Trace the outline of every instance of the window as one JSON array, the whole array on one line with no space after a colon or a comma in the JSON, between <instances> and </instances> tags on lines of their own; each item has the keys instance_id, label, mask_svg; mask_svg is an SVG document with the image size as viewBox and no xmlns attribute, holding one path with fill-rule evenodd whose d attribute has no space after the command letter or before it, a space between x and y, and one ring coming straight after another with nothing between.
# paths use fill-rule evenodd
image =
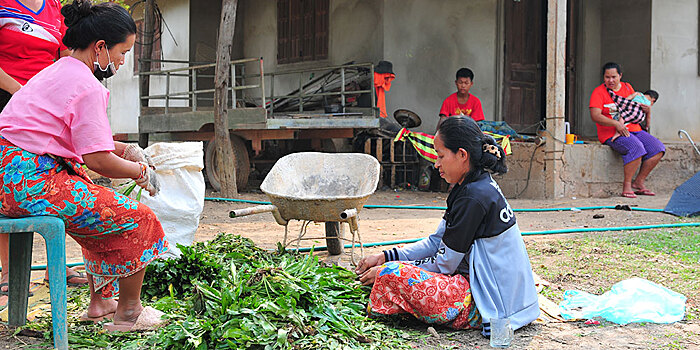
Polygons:
<instances>
[{"instance_id":1,"label":"window","mask_svg":"<svg viewBox=\"0 0 700 350\"><path fill-rule=\"evenodd\" d=\"M278 8L277 20L278 30L278 64L326 59L328 55L329 0L278 0L277 4Z\"/></svg>"},{"instance_id":2,"label":"window","mask_svg":"<svg viewBox=\"0 0 700 350\"><path fill-rule=\"evenodd\" d=\"M139 71L139 58L145 58L141 55L143 43L143 26L144 22L141 18L141 20L136 20L135 23L137 27L137 39L135 43L133 48L134 58L134 74L137 74ZM161 58L162 54L161 37L160 33L157 31L153 41L153 45L151 59L157 60ZM155 62L151 62L151 71L161 70L161 62L157 61Z\"/></svg>"}]
</instances>

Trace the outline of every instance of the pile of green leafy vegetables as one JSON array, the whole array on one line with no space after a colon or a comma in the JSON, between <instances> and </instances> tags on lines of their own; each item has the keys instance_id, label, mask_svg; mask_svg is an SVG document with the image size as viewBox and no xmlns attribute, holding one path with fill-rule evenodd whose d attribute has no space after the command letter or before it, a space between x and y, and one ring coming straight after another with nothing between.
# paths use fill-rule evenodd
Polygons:
<instances>
[{"instance_id":1,"label":"pile of green leafy vegetables","mask_svg":"<svg viewBox=\"0 0 700 350\"><path fill-rule=\"evenodd\" d=\"M143 287L143 295L149 304L165 312L170 320L166 326L149 334L124 333L111 335L95 329L100 325L73 328L69 326L71 348L158 349L393 349L411 348L410 343L422 337L417 331L400 327L387 321L379 321L366 317L366 307L370 289L359 285L353 272L338 266L327 266L312 254L303 255L279 249L273 252L256 247L250 239L220 233L213 241L195 243L189 247L181 247L182 255L179 259L159 260L149 265Z\"/></svg>"}]
</instances>

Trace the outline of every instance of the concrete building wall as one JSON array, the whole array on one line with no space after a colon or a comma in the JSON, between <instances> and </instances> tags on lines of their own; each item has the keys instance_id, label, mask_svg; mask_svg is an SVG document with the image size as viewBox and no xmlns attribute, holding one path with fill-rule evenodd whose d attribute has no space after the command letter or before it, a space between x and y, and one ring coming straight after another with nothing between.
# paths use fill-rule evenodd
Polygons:
<instances>
[{"instance_id":1,"label":"concrete building wall","mask_svg":"<svg viewBox=\"0 0 700 350\"><path fill-rule=\"evenodd\" d=\"M244 39L243 46L243 56L248 57L264 57L265 61L264 66L265 71L283 72L289 70L318 67L326 65L337 65L352 61L360 63L376 61L382 54L382 13L383 5L382 1L345 0L331 0L329 12L329 58L325 60L277 65L277 9L275 1L240 1L240 13L242 17L248 19L243 26Z\"/></svg>"},{"instance_id":2,"label":"concrete building wall","mask_svg":"<svg viewBox=\"0 0 700 350\"><path fill-rule=\"evenodd\" d=\"M108 108L108 112L113 133L138 133L139 93L138 76L133 75L134 56L131 50L126 57L125 62L114 77L106 80L106 85L110 92L110 100ZM163 28L162 47L163 59L176 60L189 60L189 26L180 24L189 23L189 0L172 0L158 3L165 21L169 24L170 32ZM188 86L188 80L184 78L176 78L171 81L171 91L184 91ZM164 79L151 79L151 94L163 93L165 87ZM163 64L161 69L168 69L183 66L180 64ZM164 105L161 103L151 103L152 106ZM186 105L184 101L181 105Z\"/></svg>"},{"instance_id":3,"label":"concrete building wall","mask_svg":"<svg viewBox=\"0 0 700 350\"><path fill-rule=\"evenodd\" d=\"M495 51L496 47L498 1L482 0L465 2L456 0L436 1L399 0L369 1L363 0L331 0L329 18L329 59L322 61L278 65L276 61L277 35L275 1L242 1L242 16L250 20L245 22L243 30L244 34L243 55L247 57L265 57L265 72L291 70L330 65L337 65L352 61L359 63L387 60L392 62L396 77L386 98L388 114L399 108L412 109L424 119L420 131L434 132L440 107L444 98L455 91L454 74L459 67L469 67L475 71L475 84L471 92L481 99L486 117L489 121L494 119L497 88ZM275 94L295 89L298 85L298 75L287 79L275 78Z\"/></svg>"},{"instance_id":4,"label":"concrete building wall","mask_svg":"<svg viewBox=\"0 0 700 350\"><path fill-rule=\"evenodd\" d=\"M698 51L700 47L698 40L698 22L699 12L697 0L658 0L652 2L652 23L651 86L660 93L659 103L654 104L652 118L652 132L663 140L678 140L677 130L683 129L690 133L696 143L700 141L700 75L698 64Z\"/></svg>"},{"instance_id":5,"label":"concrete building wall","mask_svg":"<svg viewBox=\"0 0 700 350\"><path fill-rule=\"evenodd\" d=\"M330 32L329 53L330 63L334 65L342 64L352 60L358 63L375 63L382 58L384 45L384 32L383 25L387 19L385 18L384 1L348 0L330 0L330 7L329 28ZM393 17L392 13L387 17Z\"/></svg>"},{"instance_id":6,"label":"concrete building wall","mask_svg":"<svg viewBox=\"0 0 700 350\"><path fill-rule=\"evenodd\" d=\"M190 43L189 52L193 61L200 62L215 62L216 58L216 51L221 12L221 1L217 0L199 0L190 9L189 37ZM233 59L241 58L243 54L243 24L245 20L245 16L237 16L242 12L239 4L236 20L236 25L234 31L233 45L231 55Z\"/></svg>"},{"instance_id":7,"label":"concrete building wall","mask_svg":"<svg viewBox=\"0 0 700 350\"><path fill-rule=\"evenodd\" d=\"M487 121L501 118L495 118L495 105L498 84L496 76L498 62L495 56L497 41L497 17L498 1L490 0L458 1L439 1L439 5L433 1L405 0L385 0L384 11L384 40L383 59L393 62L396 79L387 95L387 112L391 115L397 108L405 108L416 112L422 119L423 123L419 130L431 133L435 130L442 101L450 94L456 91L454 73L461 67L470 67L475 73L474 85L470 92L480 98Z\"/></svg>"},{"instance_id":8,"label":"concrete building wall","mask_svg":"<svg viewBox=\"0 0 700 350\"><path fill-rule=\"evenodd\" d=\"M582 1L581 8L580 29L578 33L578 45L577 52L581 53L577 57L577 108L576 125L572 132L596 139L597 132L595 123L591 120L589 112L589 101L591 93L596 87L602 83L602 78L600 73L601 65L601 50L603 46L600 39L602 24L600 13L601 13L601 4L600 0L592 0L588 1Z\"/></svg>"},{"instance_id":9,"label":"concrete building wall","mask_svg":"<svg viewBox=\"0 0 700 350\"><path fill-rule=\"evenodd\" d=\"M629 82L635 89L644 91L649 88L650 76L651 20L651 0L617 0L615 1L604 1L601 5L602 26L601 31L601 65L610 61L619 63L623 69L623 81Z\"/></svg>"},{"instance_id":10,"label":"concrete building wall","mask_svg":"<svg viewBox=\"0 0 700 350\"><path fill-rule=\"evenodd\" d=\"M162 59L167 60L173 60L188 61L190 58L190 37L189 26L184 24L190 23L190 0L173 0L158 4L165 22L174 24L170 27L170 32L165 27L161 36ZM185 77L170 77L169 92L186 92L189 88L189 78ZM165 93L166 85L166 78L162 76L151 77L150 84L150 89L149 93L153 95ZM178 68L187 67L189 63L161 63L161 70L173 69ZM171 101L169 106L189 106L188 100ZM160 101L152 100L149 105L155 107L164 106L166 101Z\"/></svg>"},{"instance_id":11,"label":"concrete building wall","mask_svg":"<svg viewBox=\"0 0 700 350\"><path fill-rule=\"evenodd\" d=\"M264 72L284 73L283 72L342 64L352 61L359 63L377 62L382 56L383 39L382 27L383 1L349 0L331 0L329 11L329 48L328 59L318 61L283 64L277 64L277 7L275 1L262 1L246 0L239 3L239 14L243 17L249 19L244 22L242 31L244 36L242 52L242 57L264 57ZM276 77L274 85L275 95L286 94L298 88L299 75L283 75ZM252 64L246 66L247 71L257 72L257 68ZM271 84L268 77L266 83L266 95L270 93ZM311 78L310 73L301 77L305 81Z\"/></svg>"},{"instance_id":12,"label":"concrete building wall","mask_svg":"<svg viewBox=\"0 0 700 350\"><path fill-rule=\"evenodd\" d=\"M133 74L134 58L133 50L125 55L125 63L118 69L117 74L105 81L105 85L110 92L110 96L107 113L110 121L110 125L113 133L134 133L138 132L139 98L139 90L138 77Z\"/></svg>"}]
</instances>

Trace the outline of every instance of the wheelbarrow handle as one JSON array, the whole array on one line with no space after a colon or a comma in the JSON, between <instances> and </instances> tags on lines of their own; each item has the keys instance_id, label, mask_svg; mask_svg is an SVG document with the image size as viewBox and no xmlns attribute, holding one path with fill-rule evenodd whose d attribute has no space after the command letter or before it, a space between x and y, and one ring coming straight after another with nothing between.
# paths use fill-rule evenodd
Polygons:
<instances>
[{"instance_id":1,"label":"wheelbarrow handle","mask_svg":"<svg viewBox=\"0 0 700 350\"><path fill-rule=\"evenodd\" d=\"M275 205L259 205L252 207L238 209L230 211L229 216L233 218L268 212L272 213L277 223L281 225L286 226L287 224L287 220L283 219L278 209Z\"/></svg>"},{"instance_id":2,"label":"wheelbarrow handle","mask_svg":"<svg viewBox=\"0 0 700 350\"><path fill-rule=\"evenodd\" d=\"M357 209L353 208L343 211L340 215L341 219L345 220L349 218L356 217L357 215Z\"/></svg>"}]
</instances>

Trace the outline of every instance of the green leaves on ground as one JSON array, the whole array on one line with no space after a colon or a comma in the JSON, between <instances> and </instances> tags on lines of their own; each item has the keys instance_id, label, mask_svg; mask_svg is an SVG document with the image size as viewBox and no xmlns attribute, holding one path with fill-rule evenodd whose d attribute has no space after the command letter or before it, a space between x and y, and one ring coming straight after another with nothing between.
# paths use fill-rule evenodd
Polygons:
<instances>
[{"instance_id":1,"label":"green leaves on ground","mask_svg":"<svg viewBox=\"0 0 700 350\"><path fill-rule=\"evenodd\" d=\"M143 290L145 296L155 301L156 307L170 314L171 322L152 337L138 340L140 346L177 349L227 349L250 348L270 349L407 348L401 340L404 332L367 318L365 310L370 288L360 286L352 272L338 266L326 266L311 254L303 255L283 251L269 252L256 247L249 239L223 234L210 242L200 242L190 247L182 247L182 256L178 259L157 261L148 266Z\"/></svg>"}]
</instances>

